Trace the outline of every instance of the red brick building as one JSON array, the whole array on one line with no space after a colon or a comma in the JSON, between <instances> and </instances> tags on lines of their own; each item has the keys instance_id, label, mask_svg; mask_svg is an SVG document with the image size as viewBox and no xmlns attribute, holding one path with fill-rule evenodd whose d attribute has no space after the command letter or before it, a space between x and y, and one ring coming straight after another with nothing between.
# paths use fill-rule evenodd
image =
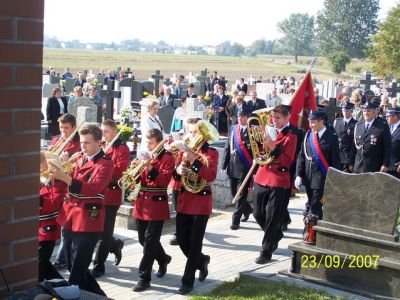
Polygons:
<instances>
[{"instance_id":1,"label":"red brick building","mask_svg":"<svg viewBox=\"0 0 400 300\"><path fill-rule=\"evenodd\" d=\"M11 291L17 291L33 287L37 281L37 218L38 210L40 131L40 119L42 74L44 0L1 0L0 7L0 267ZM2 276L0 276L0 299L8 290Z\"/></svg>"}]
</instances>

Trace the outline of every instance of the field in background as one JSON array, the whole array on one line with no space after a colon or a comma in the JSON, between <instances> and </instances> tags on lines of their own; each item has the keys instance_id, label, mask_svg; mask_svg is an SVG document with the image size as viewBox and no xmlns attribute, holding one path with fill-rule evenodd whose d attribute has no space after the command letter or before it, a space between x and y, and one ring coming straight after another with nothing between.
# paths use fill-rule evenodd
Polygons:
<instances>
[{"instance_id":1,"label":"field in background","mask_svg":"<svg viewBox=\"0 0 400 300\"><path fill-rule=\"evenodd\" d=\"M264 80L274 75L289 75L298 78L302 76L302 72L306 70L311 61L311 57L299 57L299 64L295 65L293 56L280 56L264 55L256 57L238 57L195 55L184 55L153 53L133 52L94 51L54 49L44 49L43 65L46 70L50 65L58 72L62 73L65 67L69 67L73 73L84 69L93 70L93 72L97 72L101 69L105 70L112 69L116 70L120 65L123 69L130 67L134 74L136 79L141 80L147 79L156 69L160 69L165 78L171 77L173 73L186 75L191 71L195 75L205 68L211 71L218 70L218 72L228 80L234 80L240 77L248 78L251 75L262 76ZM352 77L343 75L339 76L330 72L327 59L322 57L318 59L317 63L312 73L318 80L328 78L338 78L343 79ZM369 69L369 63L364 61L353 62L348 65L348 73L358 76ZM287 61L291 61L291 65L287 64Z\"/></svg>"}]
</instances>

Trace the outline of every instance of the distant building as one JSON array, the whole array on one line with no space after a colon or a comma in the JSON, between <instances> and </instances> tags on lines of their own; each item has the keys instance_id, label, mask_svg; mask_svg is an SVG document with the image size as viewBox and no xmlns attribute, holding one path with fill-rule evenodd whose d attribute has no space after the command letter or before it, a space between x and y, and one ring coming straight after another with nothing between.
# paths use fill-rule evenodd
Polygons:
<instances>
[{"instance_id":1,"label":"distant building","mask_svg":"<svg viewBox=\"0 0 400 300\"><path fill-rule=\"evenodd\" d=\"M209 55L216 55L217 49L217 47L215 46L204 46L202 49Z\"/></svg>"}]
</instances>

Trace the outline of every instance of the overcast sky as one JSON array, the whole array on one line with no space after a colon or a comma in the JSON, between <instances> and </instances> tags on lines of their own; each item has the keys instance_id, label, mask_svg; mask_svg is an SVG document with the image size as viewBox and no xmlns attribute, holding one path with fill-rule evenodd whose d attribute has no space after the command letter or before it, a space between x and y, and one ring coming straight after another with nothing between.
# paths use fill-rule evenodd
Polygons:
<instances>
[{"instance_id":1,"label":"overcast sky","mask_svg":"<svg viewBox=\"0 0 400 300\"><path fill-rule=\"evenodd\" d=\"M257 38L274 39L281 37L276 24L286 18L292 13L307 13L314 15L323 8L323 0L251 0L245 1L227 0L102 0L45 0L45 9L44 34L51 36L55 36L62 40L78 39L84 42L120 42L120 40L138 38L143 41L154 42L163 40L171 44L188 45L216 45L227 40L248 45ZM380 0L379 19L385 18L388 10L396 4L399 0Z\"/></svg>"}]
</instances>

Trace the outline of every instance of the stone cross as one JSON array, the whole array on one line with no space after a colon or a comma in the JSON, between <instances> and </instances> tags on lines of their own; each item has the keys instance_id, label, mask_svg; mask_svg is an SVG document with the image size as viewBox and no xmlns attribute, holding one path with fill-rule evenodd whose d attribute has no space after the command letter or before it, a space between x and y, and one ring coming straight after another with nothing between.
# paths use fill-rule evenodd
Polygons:
<instances>
[{"instance_id":1,"label":"stone cross","mask_svg":"<svg viewBox=\"0 0 400 300\"><path fill-rule=\"evenodd\" d=\"M206 93L207 88L207 84L211 83L210 82L210 78L207 75L207 69L201 71L200 75L195 78L200 82L200 95L204 96Z\"/></svg>"},{"instance_id":2,"label":"stone cross","mask_svg":"<svg viewBox=\"0 0 400 300\"><path fill-rule=\"evenodd\" d=\"M398 92L399 94L400 92L400 86L397 86L397 82L392 82L391 88L387 88L387 92L389 92L391 97L396 97Z\"/></svg>"},{"instance_id":3,"label":"stone cross","mask_svg":"<svg viewBox=\"0 0 400 300\"><path fill-rule=\"evenodd\" d=\"M113 119L114 97L115 98L120 98L121 96L121 91L115 91L114 89L115 81L111 80L107 80L107 89L105 90L101 90L100 92L100 96L106 99L106 119Z\"/></svg>"},{"instance_id":4,"label":"stone cross","mask_svg":"<svg viewBox=\"0 0 400 300\"><path fill-rule=\"evenodd\" d=\"M365 86L365 90L370 90L371 85L375 85L376 84L376 80L371 80L371 73L367 72L366 75L366 79L360 80L360 84L364 84Z\"/></svg>"},{"instance_id":5,"label":"stone cross","mask_svg":"<svg viewBox=\"0 0 400 300\"><path fill-rule=\"evenodd\" d=\"M127 68L125 72L126 77L134 79L133 73L130 68Z\"/></svg>"},{"instance_id":6,"label":"stone cross","mask_svg":"<svg viewBox=\"0 0 400 300\"><path fill-rule=\"evenodd\" d=\"M164 83L166 86L170 86L174 83L171 81L170 82L170 78L167 78L164 82Z\"/></svg>"},{"instance_id":7,"label":"stone cross","mask_svg":"<svg viewBox=\"0 0 400 300\"><path fill-rule=\"evenodd\" d=\"M163 79L163 75L160 75L160 70L156 70L154 75L151 75L151 78L154 79L154 83L155 85L154 90L155 88L155 93L156 97L159 97L159 83L160 79Z\"/></svg>"}]
</instances>

